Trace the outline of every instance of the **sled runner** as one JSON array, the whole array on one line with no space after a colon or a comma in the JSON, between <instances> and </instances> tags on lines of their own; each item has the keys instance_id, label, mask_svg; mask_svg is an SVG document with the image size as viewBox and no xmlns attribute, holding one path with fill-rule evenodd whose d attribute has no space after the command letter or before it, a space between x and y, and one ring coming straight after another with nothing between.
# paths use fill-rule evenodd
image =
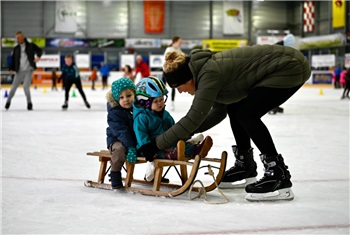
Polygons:
<instances>
[{"instance_id":1,"label":"sled runner","mask_svg":"<svg viewBox=\"0 0 350 235\"><path fill-rule=\"evenodd\" d=\"M196 178L199 169L210 166L218 169L214 182L204 187L205 191L209 192L215 189L218 184L220 183L226 167L227 152L223 151L220 158L201 158L197 155L194 159L185 158L185 142L181 140L177 143L178 155L178 160L158 159L154 159L155 173L154 179L151 183L140 179L134 179L133 174L134 174L135 166L139 164L143 164L147 162L144 157L138 157L136 163L125 162L126 169L126 177L123 178L124 184L123 190L126 190L146 195L170 197L178 196L189 190ZM109 168L107 169L111 156L108 150L100 150L102 151L88 152L87 155L99 157L100 167L97 181L93 181L89 180L84 183L85 186L90 187L112 190L111 184L105 182L105 176L109 173ZM162 178L164 178L169 169L174 167L180 177L181 183L179 184L166 183L162 182ZM201 189L197 187L192 187L192 191L198 191ZM162 176L164 167L168 167L168 170ZM212 166L215 164L219 166ZM176 168L179 167L180 171Z\"/></svg>"}]
</instances>

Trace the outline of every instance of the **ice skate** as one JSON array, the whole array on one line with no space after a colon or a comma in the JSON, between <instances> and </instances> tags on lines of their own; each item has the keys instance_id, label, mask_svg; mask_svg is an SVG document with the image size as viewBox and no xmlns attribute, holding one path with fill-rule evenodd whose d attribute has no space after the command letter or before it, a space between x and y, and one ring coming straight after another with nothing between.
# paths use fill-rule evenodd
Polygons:
<instances>
[{"instance_id":1,"label":"ice skate","mask_svg":"<svg viewBox=\"0 0 350 235\"><path fill-rule=\"evenodd\" d=\"M10 106L10 102L6 102L5 107L6 110L8 110Z\"/></svg>"},{"instance_id":2,"label":"ice skate","mask_svg":"<svg viewBox=\"0 0 350 235\"><path fill-rule=\"evenodd\" d=\"M27 105L27 109L30 111L34 110L33 109L33 104L32 103L28 103Z\"/></svg>"},{"instance_id":3,"label":"ice skate","mask_svg":"<svg viewBox=\"0 0 350 235\"><path fill-rule=\"evenodd\" d=\"M290 180L291 176L288 170L288 167L284 164L283 157L280 155L273 157L264 154L260 155L265 168L265 172L263 178L256 182L252 184L247 185L245 189L248 194L245 198L249 201L264 201L287 200L294 200L294 195L291 189L292 183Z\"/></svg>"},{"instance_id":4,"label":"ice skate","mask_svg":"<svg viewBox=\"0 0 350 235\"><path fill-rule=\"evenodd\" d=\"M62 106L62 109L65 110L68 108L68 102L66 100Z\"/></svg>"},{"instance_id":5,"label":"ice skate","mask_svg":"<svg viewBox=\"0 0 350 235\"><path fill-rule=\"evenodd\" d=\"M246 153L239 155L237 146L233 145L232 149L236 159L234 166L229 169L230 170L225 171L223 178L219 186L224 189L243 188L247 185L256 182L257 170L256 172L257 166L253 158L253 148L249 149Z\"/></svg>"},{"instance_id":6,"label":"ice skate","mask_svg":"<svg viewBox=\"0 0 350 235\"><path fill-rule=\"evenodd\" d=\"M90 109L91 106L90 105L87 100L84 100L84 102L87 108Z\"/></svg>"},{"instance_id":7,"label":"ice skate","mask_svg":"<svg viewBox=\"0 0 350 235\"><path fill-rule=\"evenodd\" d=\"M147 162L146 165L147 165L146 168L145 178L144 179L149 182L153 181L154 179L154 173L155 169L154 162Z\"/></svg>"}]
</instances>

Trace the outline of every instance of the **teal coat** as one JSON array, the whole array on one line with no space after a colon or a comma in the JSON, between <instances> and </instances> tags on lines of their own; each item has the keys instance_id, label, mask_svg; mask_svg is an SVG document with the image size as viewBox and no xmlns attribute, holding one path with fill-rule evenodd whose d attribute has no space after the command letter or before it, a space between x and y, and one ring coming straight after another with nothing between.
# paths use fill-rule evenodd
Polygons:
<instances>
[{"instance_id":1,"label":"teal coat","mask_svg":"<svg viewBox=\"0 0 350 235\"><path fill-rule=\"evenodd\" d=\"M311 72L310 66L307 60L300 51L289 47L277 45L257 45L231 49L217 53L212 52L208 50L191 50L189 66L191 70L195 84L196 92L190 109L184 117L163 134L157 137L156 141L158 148L165 149L175 144L179 139L187 139L191 134L204 131L214 126L223 120L227 116L226 105L238 102L247 97L250 91L257 87L289 88L304 84L309 79Z\"/></svg>"},{"instance_id":2,"label":"teal coat","mask_svg":"<svg viewBox=\"0 0 350 235\"><path fill-rule=\"evenodd\" d=\"M151 140L155 138L159 135L162 134L170 128L175 124L174 120L168 112L164 110L162 117L159 115L148 109L140 107L134 104L133 108L134 128L135 133L137 141L137 149L140 149L144 145L151 142ZM175 144L168 147L173 147L176 145L176 141Z\"/></svg>"}]
</instances>

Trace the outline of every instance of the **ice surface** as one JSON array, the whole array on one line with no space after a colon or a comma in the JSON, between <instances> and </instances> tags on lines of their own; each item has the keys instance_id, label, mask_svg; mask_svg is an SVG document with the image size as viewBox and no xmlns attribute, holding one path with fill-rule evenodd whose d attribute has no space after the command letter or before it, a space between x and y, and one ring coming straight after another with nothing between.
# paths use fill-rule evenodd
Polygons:
<instances>
[{"instance_id":1,"label":"ice surface","mask_svg":"<svg viewBox=\"0 0 350 235\"><path fill-rule=\"evenodd\" d=\"M31 90L34 111L27 111L25 95L22 88L18 89L8 112L4 108L5 102L4 93L10 89L2 87L1 91L2 151L2 222L1 226L3 234L349 234L349 100L340 100L342 90L324 87L322 96L319 88L303 88L282 106L285 110L284 114L266 115L263 120L270 130L278 150L283 156L291 172L295 197L294 201L254 203L246 201L244 189L222 190L231 202L226 204L216 205L203 203L203 198L192 201L188 199L188 192L176 198L166 198L88 188L83 185L84 180L97 180L99 165L97 157L87 156L85 152L106 149L105 133L106 123L105 92L100 89L93 91L86 87L85 91L91 106L91 111L85 107L80 95L76 90L77 97L70 97L68 111L61 111L65 92L40 88ZM227 168L231 167L234 161L230 146L235 143L229 126L228 118L204 134L213 136L214 144L209 157L219 157L222 151L229 152ZM176 121L185 115L191 103L192 97L186 94L177 94L175 111L170 111ZM255 147L254 152L260 178L264 172L259 157L259 152ZM215 201L222 200L216 190L207 194L208 200ZM138 178L143 178L144 170L143 166L137 166L135 174ZM209 183L211 178L200 172L198 178ZM177 180L175 173L171 172L169 176L171 180Z\"/></svg>"}]
</instances>

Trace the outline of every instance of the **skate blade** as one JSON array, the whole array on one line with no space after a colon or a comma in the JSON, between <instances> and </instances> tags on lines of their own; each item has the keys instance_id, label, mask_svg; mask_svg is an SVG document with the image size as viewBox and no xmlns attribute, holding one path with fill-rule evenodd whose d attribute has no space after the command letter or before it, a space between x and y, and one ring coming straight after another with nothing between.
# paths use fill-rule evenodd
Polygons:
<instances>
[{"instance_id":1,"label":"skate blade","mask_svg":"<svg viewBox=\"0 0 350 235\"><path fill-rule=\"evenodd\" d=\"M234 182L221 182L219 185L220 188L223 189L231 189L240 188L244 188L247 186L245 185L251 184L257 181L256 177L250 177L252 178L247 178L243 180Z\"/></svg>"},{"instance_id":2,"label":"skate blade","mask_svg":"<svg viewBox=\"0 0 350 235\"><path fill-rule=\"evenodd\" d=\"M294 198L294 194L291 189L292 188L284 188L286 189L275 190L277 191L266 193L250 193L246 195L245 199L249 201L270 201L289 200L293 200Z\"/></svg>"}]
</instances>

